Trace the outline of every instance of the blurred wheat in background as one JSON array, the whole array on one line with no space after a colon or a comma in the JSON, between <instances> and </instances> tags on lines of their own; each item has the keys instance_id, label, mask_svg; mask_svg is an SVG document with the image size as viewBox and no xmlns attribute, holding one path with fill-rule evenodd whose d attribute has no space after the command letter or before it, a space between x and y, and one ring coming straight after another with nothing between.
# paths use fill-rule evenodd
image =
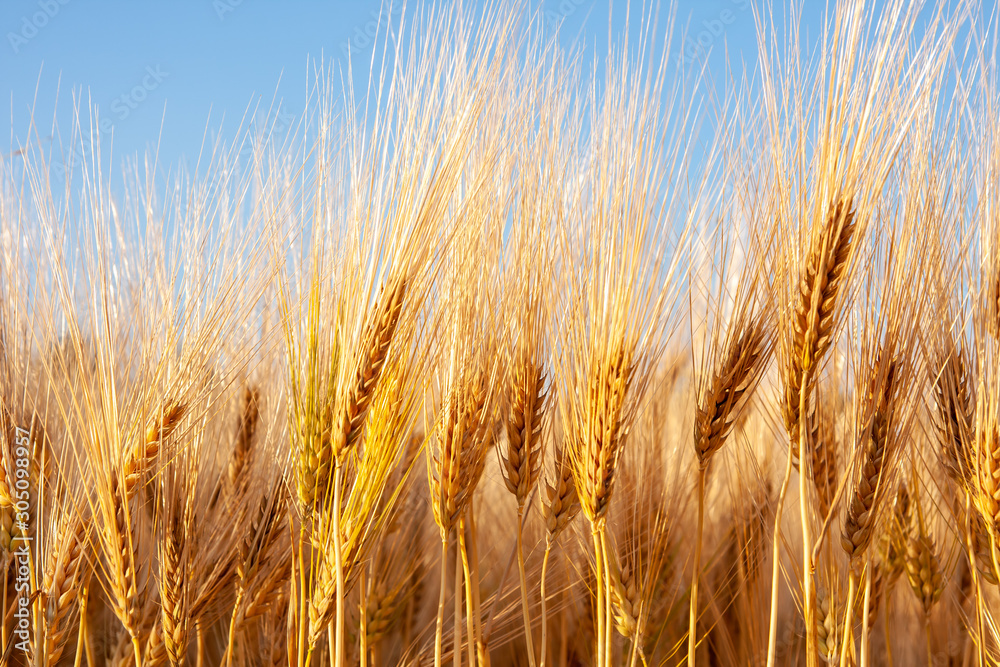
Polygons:
<instances>
[{"instance_id":1,"label":"blurred wheat in background","mask_svg":"<svg viewBox=\"0 0 1000 667\"><path fill-rule=\"evenodd\" d=\"M57 152L35 142L0 160L0 641L3 665L468 665L977 665L1000 665L1000 94L994 56L996 29L970 1L945 10L901 0L877 6L845 0L830 8L822 34L809 44L785 37L766 7L754 8L761 59L748 73L730 73L719 96L696 61L677 59L673 15L649 10L631 21L640 38L610 44L599 69L557 39L525 5L503 3L479 12L451 2L393 13L380 28L366 89L321 60L310 67L309 111L288 136L248 130L235 145L215 147L206 173L163 177L153 158L109 174L97 144L72 149L90 157L56 186ZM81 108L69 143L81 144L93 119Z\"/></svg>"}]
</instances>

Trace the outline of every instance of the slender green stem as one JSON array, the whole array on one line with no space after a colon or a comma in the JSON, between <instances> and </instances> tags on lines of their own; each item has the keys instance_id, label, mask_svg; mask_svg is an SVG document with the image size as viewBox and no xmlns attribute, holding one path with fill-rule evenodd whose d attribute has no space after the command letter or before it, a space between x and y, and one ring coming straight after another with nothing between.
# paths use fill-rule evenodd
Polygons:
<instances>
[{"instance_id":1,"label":"slender green stem","mask_svg":"<svg viewBox=\"0 0 1000 667\"><path fill-rule=\"evenodd\" d=\"M775 663L777 646L777 610L779 590L780 556L781 542L780 538L782 513L792 471L792 452L789 452L786 468L775 511L772 547L772 565L769 631L767 662L767 667L774 667Z\"/></svg>"},{"instance_id":2,"label":"slender green stem","mask_svg":"<svg viewBox=\"0 0 1000 667\"><path fill-rule=\"evenodd\" d=\"M546 583L549 558L551 553L552 543L551 539L547 538L545 550L543 557L541 569L540 598L541 596L541 634L540 657L540 667L545 667L547 652L547 600Z\"/></svg>"},{"instance_id":3,"label":"slender green stem","mask_svg":"<svg viewBox=\"0 0 1000 667\"><path fill-rule=\"evenodd\" d=\"M698 603L698 593L701 563L703 534L705 494L705 486L706 470L699 466L697 492L698 505L695 550L690 597L688 633L688 667L694 667L696 663Z\"/></svg>"},{"instance_id":4,"label":"slender green stem","mask_svg":"<svg viewBox=\"0 0 1000 667\"><path fill-rule=\"evenodd\" d=\"M527 590L527 580L525 570L523 547L523 508L519 503L517 511L517 557L520 581L522 610L529 667L535 667L536 663L534 651Z\"/></svg>"}]
</instances>

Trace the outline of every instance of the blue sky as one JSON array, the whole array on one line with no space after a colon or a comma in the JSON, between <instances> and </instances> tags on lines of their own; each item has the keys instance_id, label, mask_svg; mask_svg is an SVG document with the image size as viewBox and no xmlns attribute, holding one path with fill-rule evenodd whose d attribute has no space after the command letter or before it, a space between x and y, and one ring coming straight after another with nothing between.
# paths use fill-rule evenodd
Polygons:
<instances>
[{"instance_id":1,"label":"blue sky","mask_svg":"<svg viewBox=\"0 0 1000 667\"><path fill-rule=\"evenodd\" d=\"M206 130L232 138L248 105L259 104L278 116L278 128L292 126L305 109L308 59L324 57L341 65L350 46L359 82L374 47L371 35L378 19L383 0L342 1L186 0L165 1L3 0L0 4L0 128L10 131L0 142L0 153L8 155L28 142L59 142L49 137L55 116L65 144L71 125L74 96L99 108L102 153L113 149L116 161L160 144L160 165L169 166L197 157ZM732 61L745 60L752 68L757 56L754 22L749 0L680 0L676 5L678 32L673 51L683 49L690 55L709 53L712 74L721 77L726 49ZM612 34L623 32L627 7L635 20L644 4L595 0L533 0L551 25L560 22L563 42L581 39L599 55L606 52L610 13ZM809 2L803 25L810 32L819 28L823 3ZM38 127L38 137L28 136L32 110Z\"/></svg>"}]
</instances>

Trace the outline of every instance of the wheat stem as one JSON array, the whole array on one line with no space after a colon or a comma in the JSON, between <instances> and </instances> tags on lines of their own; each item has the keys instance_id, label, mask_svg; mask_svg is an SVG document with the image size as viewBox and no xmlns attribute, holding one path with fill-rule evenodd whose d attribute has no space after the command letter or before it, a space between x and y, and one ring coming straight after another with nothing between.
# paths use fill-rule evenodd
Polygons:
<instances>
[{"instance_id":1,"label":"wheat stem","mask_svg":"<svg viewBox=\"0 0 1000 667\"><path fill-rule=\"evenodd\" d=\"M244 589L241 585L238 592L231 616L228 634L227 645L224 657L224 661L227 667L231 667L232 663L232 657L234 645L234 640L238 615L244 595Z\"/></svg>"},{"instance_id":2,"label":"wheat stem","mask_svg":"<svg viewBox=\"0 0 1000 667\"><path fill-rule=\"evenodd\" d=\"M524 557L523 548L523 509L519 504L517 512L517 546L516 544L520 582L522 611L527 649L527 654L529 667L535 667L536 663L532 637L532 628L530 618Z\"/></svg>"},{"instance_id":3,"label":"wheat stem","mask_svg":"<svg viewBox=\"0 0 1000 667\"><path fill-rule=\"evenodd\" d=\"M705 494L705 479L707 470L699 465L697 488L698 507L695 550L690 598L688 633L688 667L694 667L696 663L698 603L698 593L702 552Z\"/></svg>"},{"instance_id":4,"label":"wheat stem","mask_svg":"<svg viewBox=\"0 0 1000 667\"><path fill-rule=\"evenodd\" d=\"M434 663L435 667L442 667L442 662L443 629L444 623L444 610L446 597L448 537L447 533L442 532L442 542L440 572L440 588L437 617L436 623Z\"/></svg>"},{"instance_id":5,"label":"wheat stem","mask_svg":"<svg viewBox=\"0 0 1000 667\"><path fill-rule=\"evenodd\" d=\"M84 653L83 648L84 644L87 640L86 635L87 624L86 619L89 589L89 583L85 582L81 587L79 599L80 614L76 654L74 658L74 667L80 667ZM94 665L88 658L88 665Z\"/></svg>"},{"instance_id":6,"label":"wheat stem","mask_svg":"<svg viewBox=\"0 0 1000 667\"><path fill-rule=\"evenodd\" d=\"M850 565L848 594L844 617L844 627L841 645L840 661L839 663L840 667L847 667L848 663L848 649L853 655L853 637L851 632L853 624L853 609L855 601L857 585L857 569L854 563Z\"/></svg>"},{"instance_id":7,"label":"wheat stem","mask_svg":"<svg viewBox=\"0 0 1000 667\"><path fill-rule=\"evenodd\" d=\"M335 646L331 647L335 652L334 667L342 667L344 655L345 602L346 594L343 565L342 538L340 525L344 472L343 467L339 461L335 467L333 518L334 544L334 556L336 560L336 617Z\"/></svg>"},{"instance_id":8,"label":"wheat stem","mask_svg":"<svg viewBox=\"0 0 1000 667\"><path fill-rule=\"evenodd\" d=\"M597 628L596 639L597 647L597 658L596 667L605 667L604 638L604 607L603 598L604 594L603 565L600 536L596 524L592 524L592 535L594 546L595 575Z\"/></svg>"},{"instance_id":9,"label":"wheat stem","mask_svg":"<svg viewBox=\"0 0 1000 667\"><path fill-rule=\"evenodd\" d=\"M367 667L368 663L368 622L366 578L364 568L361 568L359 575L359 588L360 602L359 606L361 611L360 616L359 639L359 652L362 667Z\"/></svg>"},{"instance_id":10,"label":"wheat stem","mask_svg":"<svg viewBox=\"0 0 1000 667\"><path fill-rule=\"evenodd\" d=\"M476 649L475 644L473 591L468 553L466 546L466 525L464 515L459 521L458 533L458 549L460 553L465 583L466 609L466 632L469 639L467 649L470 667L476 667Z\"/></svg>"},{"instance_id":11,"label":"wheat stem","mask_svg":"<svg viewBox=\"0 0 1000 667\"><path fill-rule=\"evenodd\" d=\"M480 582L478 542L475 519L474 498L469 501L469 509L467 515L470 568L473 584L472 590L474 627L477 656L481 667L490 667L490 659L487 644L483 634L480 591Z\"/></svg>"},{"instance_id":12,"label":"wheat stem","mask_svg":"<svg viewBox=\"0 0 1000 667\"><path fill-rule=\"evenodd\" d=\"M787 461L786 468L775 510L775 514L772 545L772 565L771 586L767 667L774 667L775 663L777 647L777 607L779 591L781 517L793 466L793 454L790 450Z\"/></svg>"},{"instance_id":13,"label":"wheat stem","mask_svg":"<svg viewBox=\"0 0 1000 667\"><path fill-rule=\"evenodd\" d=\"M933 659L933 654L931 636L931 623L930 612L926 611L924 619L924 631L926 646L927 665L930 667L934 664Z\"/></svg>"},{"instance_id":14,"label":"wheat stem","mask_svg":"<svg viewBox=\"0 0 1000 667\"><path fill-rule=\"evenodd\" d=\"M142 653L139 638L133 634L132 638L132 643L136 667L142 667Z\"/></svg>"},{"instance_id":15,"label":"wheat stem","mask_svg":"<svg viewBox=\"0 0 1000 667\"><path fill-rule=\"evenodd\" d=\"M541 581L540 586L541 608L541 632L540 657L539 667L545 667L547 652L547 599L546 584L549 559L551 553L552 543L551 539L547 539L541 567Z\"/></svg>"},{"instance_id":16,"label":"wheat stem","mask_svg":"<svg viewBox=\"0 0 1000 667\"><path fill-rule=\"evenodd\" d=\"M818 648L817 641L817 630L814 617L815 595L813 580L814 562L811 557L811 546L810 519L808 497L808 480L811 476L812 456L806 453L811 451L811 446L808 442L809 429L806 420L809 393L810 369L806 368L802 373L802 386L800 391L799 420L799 441L800 463L799 477L800 511L803 551L803 589L804 607L803 612L806 629L806 655L807 667L817 667Z\"/></svg>"},{"instance_id":17,"label":"wheat stem","mask_svg":"<svg viewBox=\"0 0 1000 667\"><path fill-rule=\"evenodd\" d=\"M205 661L205 653L206 649L205 642L205 636L203 624L199 621L196 621L196 667L204 667Z\"/></svg>"},{"instance_id":18,"label":"wheat stem","mask_svg":"<svg viewBox=\"0 0 1000 667\"><path fill-rule=\"evenodd\" d=\"M455 555L453 612L454 610L453 625L453 641L452 660L454 667L461 667L462 661L461 649L462 643L462 626L461 622L462 612L462 596L460 592L463 586L463 566L460 551L461 532L459 527L456 534Z\"/></svg>"},{"instance_id":19,"label":"wheat stem","mask_svg":"<svg viewBox=\"0 0 1000 667\"><path fill-rule=\"evenodd\" d=\"M604 624L605 635L604 639L605 645L605 665L613 665L613 648L612 643L614 626L612 622L613 617L612 606L612 580L611 582L612 571L608 554L607 541L607 536L604 524L602 520L600 532L601 556L604 564L605 582L605 626Z\"/></svg>"}]
</instances>

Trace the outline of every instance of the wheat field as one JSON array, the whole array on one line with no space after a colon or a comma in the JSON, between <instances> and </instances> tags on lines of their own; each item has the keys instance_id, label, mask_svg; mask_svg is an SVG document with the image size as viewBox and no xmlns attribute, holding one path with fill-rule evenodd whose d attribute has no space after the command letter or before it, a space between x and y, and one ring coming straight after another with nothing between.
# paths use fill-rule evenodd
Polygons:
<instances>
[{"instance_id":1,"label":"wheat field","mask_svg":"<svg viewBox=\"0 0 1000 667\"><path fill-rule=\"evenodd\" d=\"M480 12L450 1L408 9L381 31L365 89L322 60L309 67L309 112L287 136L247 126L236 143L211 145L199 171L165 170L152 156L110 167L98 144L63 183L51 177L60 150L35 142L0 160L0 642L3 665L377 666L922 665L1000 665L1000 113L995 9L958 1L946 9L909 0L832 3L821 34L807 42L762 4L754 8L760 59L714 82L699 64L676 56L680 26L667 6L630 18L638 39L613 41L596 65L584 47L553 36L526 4L503 1ZM81 145L98 118L79 105L68 141Z\"/></svg>"}]
</instances>

